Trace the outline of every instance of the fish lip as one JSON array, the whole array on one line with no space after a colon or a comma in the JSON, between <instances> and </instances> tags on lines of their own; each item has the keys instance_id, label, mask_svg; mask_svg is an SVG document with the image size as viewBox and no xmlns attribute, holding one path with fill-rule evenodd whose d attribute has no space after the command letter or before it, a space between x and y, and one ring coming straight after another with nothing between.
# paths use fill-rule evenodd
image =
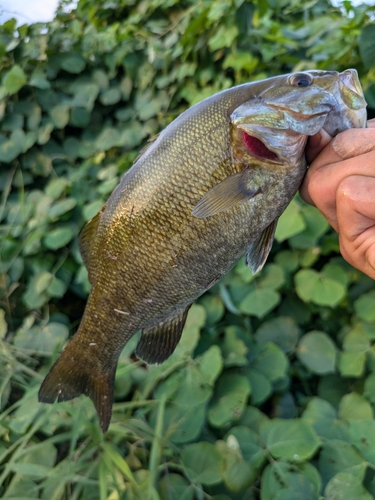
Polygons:
<instances>
[{"instance_id":1,"label":"fish lip","mask_svg":"<svg viewBox=\"0 0 375 500\"><path fill-rule=\"evenodd\" d=\"M282 111L287 112L292 115L301 120L306 120L306 121L310 119L319 116L326 115L328 114L330 110L327 110L319 112L306 114L300 113L291 109L287 106L277 105L270 103L266 104L274 109Z\"/></svg>"}]
</instances>

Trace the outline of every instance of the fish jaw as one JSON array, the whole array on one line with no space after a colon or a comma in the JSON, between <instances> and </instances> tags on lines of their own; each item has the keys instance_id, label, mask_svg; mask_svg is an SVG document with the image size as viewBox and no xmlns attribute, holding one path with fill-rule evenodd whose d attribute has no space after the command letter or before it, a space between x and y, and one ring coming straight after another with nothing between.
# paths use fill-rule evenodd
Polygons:
<instances>
[{"instance_id":1,"label":"fish jaw","mask_svg":"<svg viewBox=\"0 0 375 500\"><path fill-rule=\"evenodd\" d=\"M337 112L330 113L323 128L329 134L333 137L344 130L352 128L365 128L367 121L366 103L358 77L357 71L353 69L349 69L339 74L335 96L337 104Z\"/></svg>"},{"instance_id":2,"label":"fish jaw","mask_svg":"<svg viewBox=\"0 0 375 500\"><path fill-rule=\"evenodd\" d=\"M294 167L301 163L308 136L316 134L319 130L324 129L332 136L349 128L366 127L366 104L356 71L349 69L342 73L314 71L305 72L312 84L303 88L293 87L292 83L297 74L287 75L282 83L276 84L257 95L255 99L249 100L235 109L230 116L233 127L247 133L243 140L242 156L247 153L250 157L267 162L270 168L282 164L287 167ZM252 138L262 141L263 147L252 147L254 142ZM237 137L237 152L241 141ZM233 137L237 136L235 131Z\"/></svg>"}]
</instances>

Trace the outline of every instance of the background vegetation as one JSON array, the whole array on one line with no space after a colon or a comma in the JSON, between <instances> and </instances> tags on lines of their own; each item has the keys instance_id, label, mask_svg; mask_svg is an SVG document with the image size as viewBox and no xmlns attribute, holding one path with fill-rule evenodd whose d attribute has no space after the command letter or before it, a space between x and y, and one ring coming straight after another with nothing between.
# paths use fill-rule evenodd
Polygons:
<instances>
[{"instance_id":1,"label":"background vegetation","mask_svg":"<svg viewBox=\"0 0 375 500\"><path fill-rule=\"evenodd\" d=\"M290 71L312 68L341 70L354 66L359 72L369 105L375 108L375 8L344 1L338 9L327 0L110 0L80 0L76 10L67 14L62 3L52 23L16 26L14 19L0 26L0 195L0 497L17 499L162 500L259 500L370 500L375 498L375 290L373 281L347 265L339 255L337 238L317 211L296 197L280 221L272 253L263 272L254 278L242 262L191 309L183 338L175 354L161 366L147 368L132 355L136 339L125 348L117 372L113 421L107 434L102 436L92 404L86 397L49 407L36 402L39 384L80 319L89 289L87 274L78 251L77 237L85 222L99 210L145 142L189 106L218 91L240 83Z\"/></svg>"}]
</instances>

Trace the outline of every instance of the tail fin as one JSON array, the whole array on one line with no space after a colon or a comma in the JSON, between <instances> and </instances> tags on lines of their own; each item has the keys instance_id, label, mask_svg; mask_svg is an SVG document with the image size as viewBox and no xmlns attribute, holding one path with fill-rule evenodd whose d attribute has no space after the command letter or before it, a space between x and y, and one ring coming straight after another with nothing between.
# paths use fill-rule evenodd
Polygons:
<instances>
[{"instance_id":1,"label":"tail fin","mask_svg":"<svg viewBox=\"0 0 375 500\"><path fill-rule=\"evenodd\" d=\"M57 398L59 402L69 400L84 394L90 397L94 404L99 418L100 426L105 433L109 426L112 414L113 392L116 364L108 369L104 370L99 362L94 362L81 354L77 356L75 343L73 338L66 347L45 378L40 388L38 398L40 402L47 403L53 403Z\"/></svg>"}]
</instances>

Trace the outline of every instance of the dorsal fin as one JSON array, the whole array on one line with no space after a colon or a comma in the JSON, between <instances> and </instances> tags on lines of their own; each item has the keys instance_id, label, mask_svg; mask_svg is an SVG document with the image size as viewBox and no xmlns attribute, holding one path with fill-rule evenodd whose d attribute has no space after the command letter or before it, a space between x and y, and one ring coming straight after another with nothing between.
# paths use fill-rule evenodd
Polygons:
<instances>
[{"instance_id":1,"label":"dorsal fin","mask_svg":"<svg viewBox=\"0 0 375 500\"><path fill-rule=\"evenodd\" d=\"M186 309L179 314L163 322L152 328L143 330L140 339L136 348L135 353L142 360L149 364L159 364L166 360L174 351L180 339L186 320L186 318L191 304Z\"/></svg>"},{"instance_id":2,"label":"dorsal fin","mask_svg":"<svg viewBox=\"0 0 375 500\"><path fill-rule=\"evenodd\" d=\"M102 213L105 210L106 206L105 204L100 211L96 214L94 218L87 222L82 231L79 237L79 249L85 266L88 270L91 275L92 271L90 268L90 260L93 246L93 242L97 233L98 225L99 227L100 217Z\"/></svg>"},{"instance_id":3,"label":"dorsal fin","mask_svg":"<svg viewBox=\"0 0 375 500\"><path fill-rule=\"evenodd\" d=\"M254 274L262 269L266 261L273 244L274 236L278 220L277 217L270 225L266 227L254 242L252 242L248 248L246 255L246 263L250 268Z\"/></svg>"}]
</instances>

